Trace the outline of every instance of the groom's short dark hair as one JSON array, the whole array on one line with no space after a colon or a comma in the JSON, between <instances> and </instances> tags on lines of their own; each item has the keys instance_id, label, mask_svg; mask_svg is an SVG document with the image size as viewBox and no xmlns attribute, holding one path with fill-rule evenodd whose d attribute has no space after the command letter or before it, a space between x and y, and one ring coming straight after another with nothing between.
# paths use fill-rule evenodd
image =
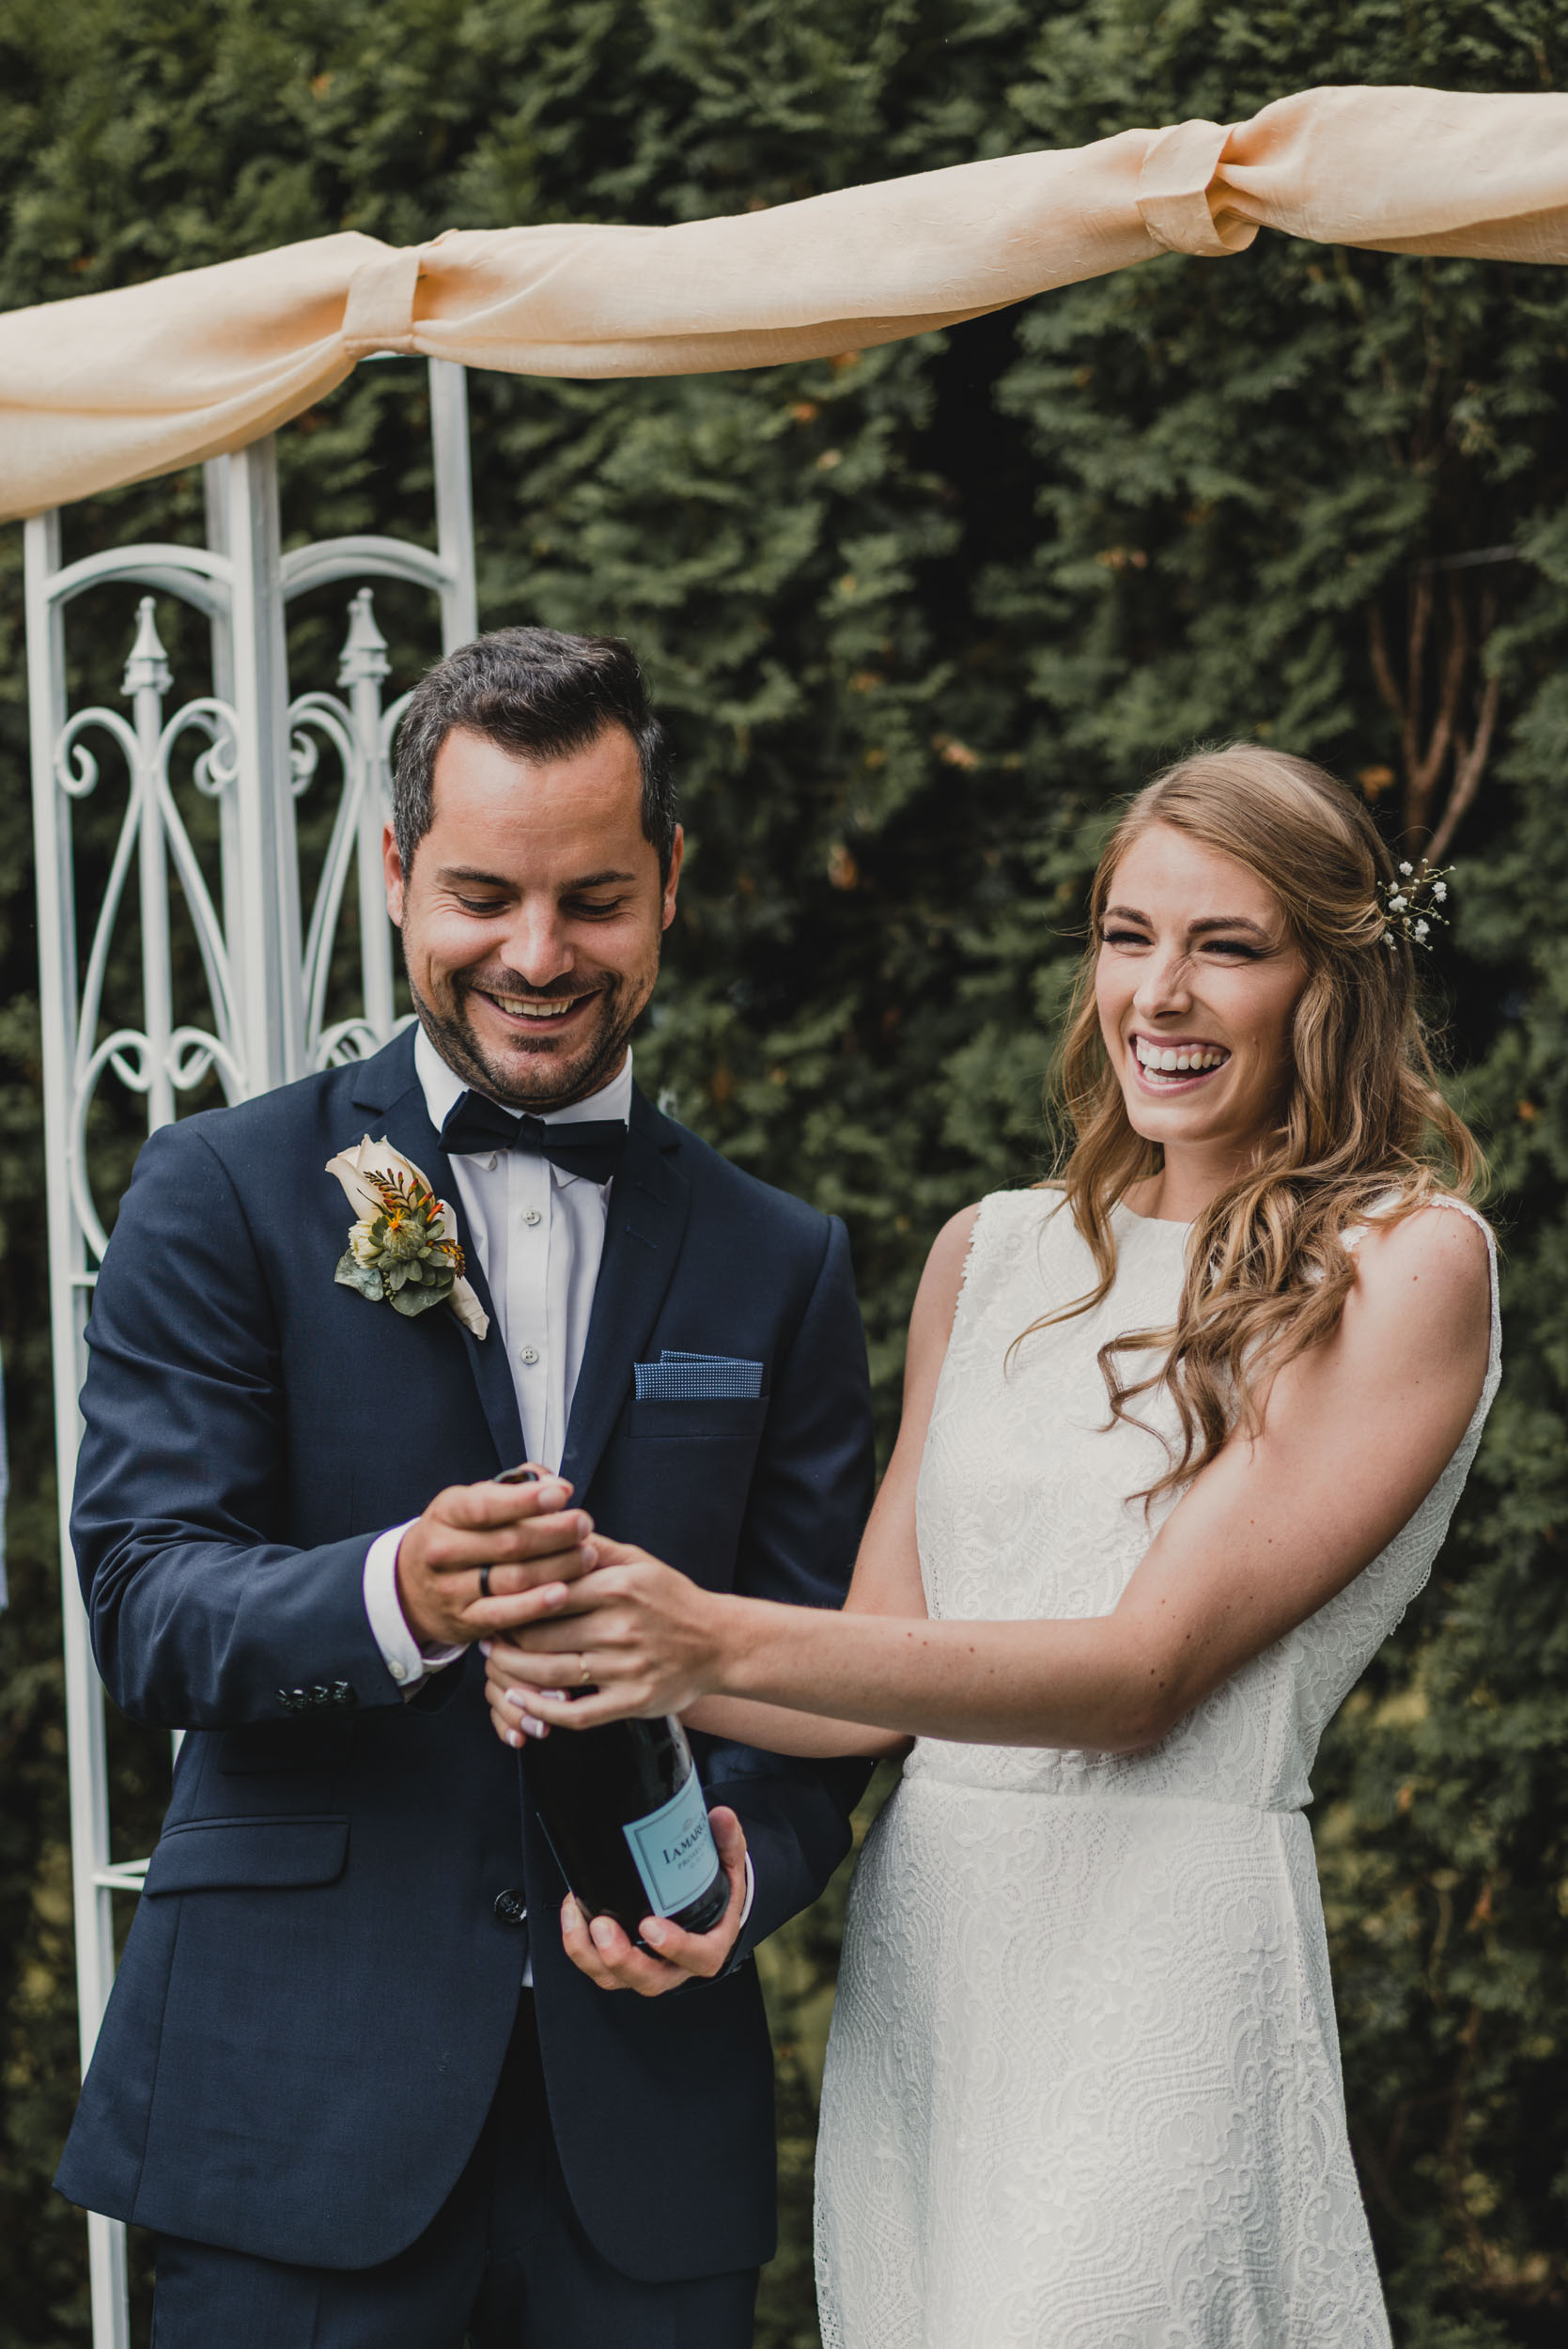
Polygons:
<instances>
[{"instance_id":1,"label":"groom's short dark hair","mask_svg":"<svg viewBox=\"0 0 1568 2349\"><path fill-rule=\"evenodd\" d=\"M398 731L393 789L395 832L405 876L433 819L433 779L436 758L448 734L459 726L527 759L554 759L586 749L611 725L622 726L636 746L642 770L642 830L659 856L661 879L668 877L677 819L677 802L666 737L651 708L644 676L630 648L622 639L567 633L536 626L489 631L448 655L424 677L411 696Z\"/></svg>"}]
</instances>

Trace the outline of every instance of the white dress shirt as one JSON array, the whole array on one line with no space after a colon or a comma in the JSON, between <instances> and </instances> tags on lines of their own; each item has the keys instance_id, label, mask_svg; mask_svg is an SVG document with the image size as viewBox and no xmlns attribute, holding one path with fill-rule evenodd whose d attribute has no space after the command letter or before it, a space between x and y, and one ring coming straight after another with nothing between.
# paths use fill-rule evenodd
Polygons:
<instances>
[{"instance_id":1,"label":"white dress shirt","mask_svg":"<svg viewBox=\"0 0 1568 2349\"><path fill-rule=\"evenodd\" d=\"M598 1185L523 1150L499 1150L452 1156L452 1166L471 1237L491 1295L495 1324L485 1343L497 1339L505 1349L521 1421L526 1457L559 1470L603 1252L610 1184ZM396 1557L411 1520L377 1535L368 1548L362 1581L367 1619L391 1675L407 1696L427 1676L460 1657L463 1648L426 1649L416 1641L402 1612L396 1587ZM415 1039L415 1067L437 1132L466 1088L420 1029ZM629 1050L621 1071L593 1096L546 1116L551 1124L630 1116L633 1063ZM749 1918L756 1888L751 1852L746 1853L742 1926ZM532 1984L531 1958L524 1965L523 1985Z\"/></svg>"},{"instance_id":2,"label":"white dress shirt","mask_svg":"<svg viewBox=\"0 0 1568 2349\"><path fill-rule=\"evenodd\" d=\"M523 1150L492 1150L453 1157L453 1171L474 1247L489 1288L495 1318L489 1339L505 1346L523 1430L525 1457L559 1470L603 1252L610 1185L598 1185ZM366 1618L391 1674L406 1694L463 1652L459 1648L423 1650L408 1626L396 1595L396 1553L408 1523L383 1532L370 1546L364 1571ZM422 1028L415 1040L415 1067L437 1132L467 1086L443 1061ZM550 1124L630 1118L632 1066L630 1050L620 1072L586 1099L545 1115Z\"/></svg>"}]
</instances>

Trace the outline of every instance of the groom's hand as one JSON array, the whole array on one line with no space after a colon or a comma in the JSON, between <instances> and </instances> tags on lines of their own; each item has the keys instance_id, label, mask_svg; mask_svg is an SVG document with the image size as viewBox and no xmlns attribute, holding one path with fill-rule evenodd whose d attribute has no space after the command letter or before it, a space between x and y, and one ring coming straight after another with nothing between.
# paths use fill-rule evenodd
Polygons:
<instances>
[{"instance_id":1,"label":"groom's hand","mask_svg":"<svg viewBox=\"0 0 1568 2349\"><path fill-rule=\"evenodd\" d=\"M734 1811L720 1805L708 1812L717 1850L730 1885L726 1911L716 1926L703 1936L684 1932L666 1918L645 1917L639 1926L640 1937L659 1952L655 1956L636 1948L620 1925L607 1916L589 1921L569 1893L562 1907L562 1935L566 1952L579 1969L606 1990L630 1989L646 1998L657 1998L693 1979L711 1979L719 1974L729 1958L739 1931L747 1889L746 1839Z\"/></svg>"},{"instance_id":2,"label":"groom's hand","mask_svg":"<svg viewBox=\"0 0 1568 2349\"><path fill-rule=\"evenodd\" d=\"M552 1610L566 1585L595 1562L592 1517L568 1506L573 1487L557 1475L542 1470L535 1483L494 1482L449 1487L438 1494L401 1538L396 1568L398 1599L410 1629L421 1645L432 1648L460 1646L536 1622Z\"/></svg>"}]
</instances>

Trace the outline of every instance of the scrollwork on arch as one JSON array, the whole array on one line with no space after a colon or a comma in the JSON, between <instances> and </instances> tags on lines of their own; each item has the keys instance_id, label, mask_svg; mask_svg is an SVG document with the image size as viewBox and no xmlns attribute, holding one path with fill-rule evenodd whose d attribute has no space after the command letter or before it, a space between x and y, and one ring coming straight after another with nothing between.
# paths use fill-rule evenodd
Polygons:
<instances>
[{"instance_id":1,"label":"scrollwork on arch","mask_svg":"<svg viewBox=\"0 0 1568 2349\"><path fill-rule=\"evenodd\" d=\"M72 1207L92 1254L101 1257L107 1237L92 1194L86 1143L88 1116L105 1073L148 1103L149 1126L173 1113L173 1097L194 1090L215 1072L228 1100L242 1098L247 1089L228 945L173 787L172 763L178 745L193 731L207 738L193 770L195 787L208 799L221 799L239 776L239 731L235 711L215 696L197 696L163 722L162 696L167 667L134 670L135 655L126 676L138 724L99 705L73 714L59 730L51 761L55 781L68 799L82 801L97 791L103 770L83 738L94 732L108 736L124 759L128 792L79 984L71 1051L67 1157ZM143 1024L117 1023L101 1036L115 943L129 914L126 900L133 868L140 884L136 905ZM174 1021L175 952L169 912L169 869L178 880L201 964L210 1015L209 1025ZM147 599L137 646L150 646L162 659Z\"/></svg>"}]
</instances>

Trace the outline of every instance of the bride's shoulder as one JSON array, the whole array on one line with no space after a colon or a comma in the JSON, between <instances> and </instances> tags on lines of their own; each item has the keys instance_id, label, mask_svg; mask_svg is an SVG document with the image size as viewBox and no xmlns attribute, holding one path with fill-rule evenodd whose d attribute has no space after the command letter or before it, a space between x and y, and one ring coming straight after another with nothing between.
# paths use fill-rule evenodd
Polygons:
<instances>
[{"instance_id":1,"label":"bride's shoulder","mask_svg":"<svg viewBox=\"0 0 1568 2349\"><path fill-rule=\"evenodd\" d=\"M1491 1326L1495 1253L1489 1228L1477 1211L1459 1200L1439 1193L1406 1213L1378 1213L1375 1209L1344 1235L1357 1259L1356 1300L1365 1317L1378 1322L1396 1315L1418 1348L1423 1338L1477 1339L1483 1346Z\"/></svg>"},{"instance_id":2,"label":"bride's shoulder","mask_svg":"<svg viewBox=\"0 0 1568 2349\"><path fill-rule=\"evenodd\" d=\"M1018 1235L1038 1232L1064 1204L1065 1195L1058 1185L1044 1185L1032 1189L993 1192L957 1211L939 1230L930 1249L917 1296L911 1332L918 1324L940 1330L943 1344L950 1333L961 1293L982 1264Z\"/></svg>"},{"instance_id":3,"label":"bride's shoulder","mask_svg":"<svg viewBox=\"0 0 1568 2349\"><path fill-rule=\"evenodd\" d=\"M939 1232L930 1251L927 1268L936 1268L943 1280L951 1275L961 1282L965 1268L987 1246L1022 1231L1035 1233L1050 1222L1066 1205L1066 1193L1059 1183L1044 1183L1029 1188L994 1191L958 1211Z\"/></svg>"},{"instance_id":4,"label":"bride's shoulder","mask_svg":"<svg viewBox=\"0 0 1568 2349\"><path fill-rule=\"evenodd\" d=\"M978 1226L988 1201L984 1199L960 1209L941 1226L930 1247L917 1297L916 1312L927 1298L939 1306L945 1299L948 1323L963 1283L977 1235Z\"/></svg>"}]
</instances>

